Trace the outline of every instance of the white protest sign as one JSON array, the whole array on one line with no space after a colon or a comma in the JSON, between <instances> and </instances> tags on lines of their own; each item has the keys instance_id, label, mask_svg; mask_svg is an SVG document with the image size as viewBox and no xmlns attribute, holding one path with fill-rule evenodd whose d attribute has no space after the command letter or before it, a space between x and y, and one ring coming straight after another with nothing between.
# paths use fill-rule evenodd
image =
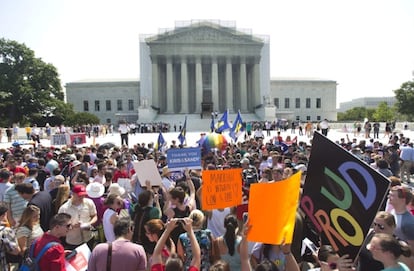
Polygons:
<instances>
[{"instance_id":1,"label":"white protest sign","mask_svg":"<svg viewBox=\"0 0 414 271\"><path fill-rule=\"evenodd\" d=\"M66 268L67 271L86 271L88 266L88 262L91 254L91 252L89 248L86 243L76 248L76 255L67 260L66 260L65 264Z\"/></svg>"},{"instance_id":2,"label":"white protest sign","mask_svg":"<svg viewBox=\"0 0 414 271\"><path fill-rule=\"evenodd\" d=\"M141 185L142 186L146 186L145 181L149 180L152 186L161 186L161 177L154 160L143 160L141 161L134 161L133 164L136 174Z\"/></svg>"}]
</instances>

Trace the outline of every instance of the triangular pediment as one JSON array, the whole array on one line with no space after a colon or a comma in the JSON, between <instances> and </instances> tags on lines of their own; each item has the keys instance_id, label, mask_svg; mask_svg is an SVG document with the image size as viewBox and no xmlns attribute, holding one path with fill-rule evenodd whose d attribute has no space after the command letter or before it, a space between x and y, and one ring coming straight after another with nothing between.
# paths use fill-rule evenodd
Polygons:
<instances>
[{"instance_id":1,"label":"triangular pediment","mask_svg":"<svg viewBox=\"0 0 414 271\"><path fill-rule=\"evenodd\" d=\"M146 41L149 45L154 44L226 44L232 44L237 43L255 45L263 45L263 40L250 34L239 31L234 28L221 26L221 25L208 22L200 22L202 23L197 23L184 27L179 27L167 32L147 38Z\"/></svg>"}]
</instances>

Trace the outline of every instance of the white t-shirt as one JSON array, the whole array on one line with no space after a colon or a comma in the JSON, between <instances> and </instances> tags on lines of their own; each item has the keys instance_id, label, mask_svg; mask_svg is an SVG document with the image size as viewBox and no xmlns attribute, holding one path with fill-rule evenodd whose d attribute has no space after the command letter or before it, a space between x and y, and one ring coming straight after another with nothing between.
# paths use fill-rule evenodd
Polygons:
<instances>
[{"instance_id":1,"label":"white t-shirt","mask_svg":"<svg viewBox=\"0 0 414 271\"><path fill-rule=\"evenodd\" d=\"M231 212L230 208L226 208L222 210L214 209L212 212L211 218L208 219L207 224L207 229L209 229L214 237L218 237L224 235L225 231L224 222L225 217Z\"/></svg>"},{"instance_id":2,"label":"white t-shirt","mask_svg":"<svg viewBox=\"0 0 414 271\"><path fill-rule=\"evenodd\" d=\"M110 208L106 209L108 210L105 210L102 221L103 225L104 232L107 242L111 242L115 241L114 226L111 222L111 218L116 212Z\"/></svg>"}]
</instances>

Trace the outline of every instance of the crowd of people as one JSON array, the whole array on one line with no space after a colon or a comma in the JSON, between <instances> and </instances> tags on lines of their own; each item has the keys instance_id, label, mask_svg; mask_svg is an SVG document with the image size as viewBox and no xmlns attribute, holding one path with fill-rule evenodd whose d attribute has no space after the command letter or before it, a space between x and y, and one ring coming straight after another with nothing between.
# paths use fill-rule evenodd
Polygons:
<instances>
[{"instance_id":1,"label":"crowd of people","mask_svg":"<svg viewBox=\"0 0 414 271\"><path fill-rule=\"evenodd\" d=\"M268 183L282 181L300 170L305 183L309 158L312 150L312 144L282 138L280 134L266 142L263 137L247 137L246 141L230 144L221 152L208 152L202 159L201 169L174 172L168 168L166 153L158 151L152 144L141 143L129 148L127 144L102 148L98 145L83 147L72 146L59 148L42 146L25 148L19 145L0 150L0 234L1 238L0 265L3 270L18 266L27 255L33 244L35 256L46 244L54 243L39 261L40 270L65 270L65 259L73 256L72 251L85 243L92 252L88 265L88 270L125 270L276 270L287 271L310 270L414 270L414 258L411 254L414 248L414 202L410 184L414 160L414 149L411 141L402 134L391 133L386 144L370 138L360 140L347 138L340 139L337 143L388 178L392 184L387 200L378 213L367 236L358 259L350 259L345 255L340 255L328 244L321 244L319 237L306 221L306 217L298 207L296 227L292 244L279 244L249 243L246 238L251 225L245 215L247 211L247 201L239 206L203 212L201 197L203 186L203 170L223 170L236 167L242 168L243 191L246 196L251 183ZM160 186L153 186L150 180L139 180L134 167L134 161L141 161L147 159L154 159L162 180ZM319 248L315 251L301 247L303 238L310 238ZM325 124L320 129L329 129ZM171 148L180 147L172 143Z\"/></svg>"}]
</instances>

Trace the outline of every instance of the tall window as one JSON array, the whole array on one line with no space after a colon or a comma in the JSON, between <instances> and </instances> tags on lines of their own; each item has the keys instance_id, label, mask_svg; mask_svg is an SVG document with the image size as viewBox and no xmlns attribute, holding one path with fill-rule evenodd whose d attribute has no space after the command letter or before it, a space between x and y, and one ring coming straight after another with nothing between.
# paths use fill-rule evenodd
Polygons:
<instances>
[{"instance_id":1,"label":"tall window","mask_svg":"<svg viewBox=\"0 0 414 271\"><path fill-rule=\"evenodd\" d=\"M111 111L111 100L106 100L106 111Z\"/></svg>"},{"instance_id":2,"label":"tall window","mask_svg":"<svg viewBox=\"0 0 414 271\"><path fill-rule=\"evenodd\" d=\"M321 116L317 116L317 121L320 121L321 120Z\"/></svg>"},{"instance_id":3,"label":"tall window","mask_svg":"<svg viewBox=\"0 0 414 271\"><path fill-rule=\"evenodd\" d=\"M310 98L306 98L306 108L310 108L311 106L311 99Z\"/></svg>"},{"instance_id":4,"label":"tall window","mask_svg":"<svg viewBox=\"0 0 414 271\"><path fill-rule=\"evenodd\" d=\"M84 100L83 103L83 107L85 112L88 112L89 110L89 102L86 100Z\"/></svg>"},{"instance_id":5,"label":"tall window","mask_svg":"<svg viewBox=\"0 0 414 271\"><path fill-rule=\"evenodd\" d=\"M129 111L133 111L134 109L134 100L130 99L128 101L128 109Z\"/></svg>"},{"instance_id":6,"label":"tall window","mask_svg":"<svg viewBox=\"0 0 414 271\"><path fill-rule=\"evenodd\" d=\"M311 117L310 116L306 116L306 120L309 121L311 120Z\"/></svg>"},{"instance_id":7,"label":"tall window","mask_svg":"<svg viewBox=\"0 0 414 271\"><path fill-rule=\"evenodd\" d=\"M279 98L274 98L274 104L278 109L279 107Z\"/></svg>"},{"instance_id":8,"label":"tall window","mask_svg":"<svg viewBox=\"0 0 414 271\"><path fill-rule=\"evenodd\" d=\"M122 111L123 110L122 101L123 100L118 99L117 102L117 109L118 111Z\"/></svg>"},{"instance_id":9,"label":"tall window","mask_svg":"<svg viewBox=\"0 0 414 271\"><path fill-rule=\"evenodd\" d=\"M296 120L299 121L300 120L300 116L296 116Z\"/></svg>"},{"instance_id":10,"label":"tall window","mask_svg":"<svg viewBox=\"0 0 414 271\"><path fill-rule=\"evenodd\" d=\"M100 111L100 101L99 100L95 100L95 110L96 112Z\"/></svg>"},{"instance_id":11,"label":"tall window","mask_svg":"<svg viewBox=\"0 0 414 271\"><path fill-rule=\"evenodd\" d=\"M296 108L300 108L300 98L296 98L295 101L295 106Z\"/></svg>"},{"instance_id":12,"label":"tall window","mask_svg":"<svg viewBox=\"0 0 414 271\"><path fill-rule=\"evenodd\" d=\"M285 108L290 108L290 102L289 98L285 98Z\"/></svg>"},{"instance_id":13,"label":"tall window","mask_svg":"<svg viewBox=\"0 0 414 271\"><path fill-rule=\"evenodd\" d=\"M316 108L321 108L321 98L317 98L316 101Z\"/></svg>"}]
</instances>

